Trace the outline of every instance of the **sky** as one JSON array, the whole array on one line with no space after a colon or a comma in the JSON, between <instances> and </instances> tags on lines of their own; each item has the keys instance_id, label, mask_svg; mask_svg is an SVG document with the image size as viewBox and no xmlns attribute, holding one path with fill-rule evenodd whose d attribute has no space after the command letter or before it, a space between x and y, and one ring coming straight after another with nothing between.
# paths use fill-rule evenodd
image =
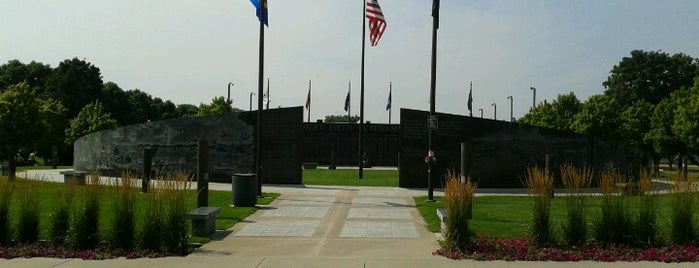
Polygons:
<instances>
[{"instance_id":1,"label":"sky","mask_svg":"<svg viewBox=\"0 0 699 268\"><path fill-rule=\"evenodd\" d=\"M685 54L699 58L699 0L597 0L575 1L545 0L442 0L437 51L436 112L466 115L469 83L473 83L473 115L492 118L496 107L498 120L508 120L512 95L514 118L521 118L532 106L532 87L536 88L536 102L555 99L557 95L572 92L582 100L603 92L602 82L606 80L612 67L636 49ZM61 61L75 57L86 60L100 68L103 80L115 82L124 90L139 89L153 96L179 104L210 103L213 97L226 96L229 82L234 107L249 110L250 92L258 92L258 66L259 24L250 0L165 1L161 0L0 0L0 64L16 59L26 63L36 61L56 67ZM350 80L352 115L359 115L362 26L362 0L269 0L269 28L265 29L265 78L270 80L271 107L304 106L308 92L308 81L312 79L311 122L329 115L347 114L343 108ZM432 34L431 0L380 0L387 24L385 32L377 47L370 47L367 34L365 73L365 120L377 123L388 123L387 98L392 83L392 123L399 123L399 108L429 110L431 42Z\"/></svg>"}]
</instances>

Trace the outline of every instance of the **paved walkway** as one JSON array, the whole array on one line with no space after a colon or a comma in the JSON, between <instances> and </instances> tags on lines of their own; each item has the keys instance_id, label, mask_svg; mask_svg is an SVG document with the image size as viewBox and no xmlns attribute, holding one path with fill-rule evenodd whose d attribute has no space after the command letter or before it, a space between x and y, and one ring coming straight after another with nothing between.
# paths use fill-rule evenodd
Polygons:
<instances>
[{"instance_id":1,"label":"paved walkway","mask_svg":"<svg viewBox=\"0 0 699 268\"><path fill-rule=\"evenodd\" d=\"M132 260L120 259L93 261L41 258L0 260L0 267L205 267L425 267L559 267L564 265L571 267L657 267L660 263L604 263L588 262L566 263L544 262L507 262L503 261L481 262L467 260L455 261L430 254L437 248L435 234L428 232L421 217L415 208L412 196L425 195L426 191L386 187L344 187L314 186L298 187L264 186L262 191L282 193L280 197L269 205L263 207L245 221L228 230L219 230L214 236L214 241L204 245L193 253L185 257L172 257L152 259L145 258ZM33 171L19 175L51 181L63 181L57 171ZM230 190L230 184L211 183L211 189ZM696 264L671 264L670 266L695 267Z\"/></svg>"}]
</instances>

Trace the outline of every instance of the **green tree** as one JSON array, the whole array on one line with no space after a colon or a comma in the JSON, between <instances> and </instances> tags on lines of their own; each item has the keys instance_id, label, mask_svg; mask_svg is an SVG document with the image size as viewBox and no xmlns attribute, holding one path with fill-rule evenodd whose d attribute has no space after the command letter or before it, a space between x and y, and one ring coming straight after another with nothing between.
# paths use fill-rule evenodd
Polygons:
<instances>
[{"instance_id":1,"label":"green tree","mask_svg":"<svg viewBox=\"0 0 699 268\"><path fill-rule=\"evenodd\" d=\"M138 89L126 91L129 109L130 113L126 122L126 124L133 124L146 122L150 120L156 120L160 118L155 109L153 105L154 101L152 96Z\"/></svg>"},{"instance_id":2,"label":"green tree","mask_svg":"<svg viewBox=\"0 0 699 268\"><path fill-rule=\"evenodd\" d=\"M129 117L131 115L131 111L132 107L130 106L129 99L125 91L122 90L116 83L112 82L107 82L102 87L100 96L98 99L102 104L105 109L109 112L119 125L125 125L130 123L131 121Z\"/></svg>"},{"instance_id":3,"label":"green tree","mask_svg":"<svg viewBox=\"0 0 699 268\"><path fill-rule=\"evenodd\" d=\"M677 134L678 138L686 145L690 153L699 153L699 77L697 77L693 86L685 96L677 97L680 99L677 104L678 105L672 127L673 132Z\"/></svg>"},{"instance_id":4,"label":"green tree","mask_svg":"<svg viewBox=\"0 0 699 268\"><path fill-rule=\"evenodd\" d=\"M619 138L619 125L620 119L618 113L619 108L617 102L612 97L605 95L593 95L584 102L581 110L575 117L574 122L572 127L574 131L591 135L610 140L615 140Z\"/></svg>"},{"instance_id":5,"label":"green tree","mask_svg":"<svg viewBox=\"0 0 699 268\"><path fill-rule=\"evenodd\" d=\"M651 128L651 120L655 107L649 103L643 100L639 100L634 103L623 111L619 116L620 122L620 139L629 145L649 150L653 149L652 143L647 142L644 138Z\"/></svg>"},{"instance_id":6,"label":"green tree","mask_svg":"<svg viewBox=\"0 0 699 268\"><path fill-rule=\"evenodd\" d=\"M99 68L84 60L74 58L70 60L65 60L58 65L47 79L46 88L48 96L61 102L67 109L69 118L75 117L81 110L86 105L98 99L99 99L103 85L101 74Z\"/></svg>"},{"instance_id":7,"label":"green tree","mask_svg":"<svg viewBox=\"0 0 699 268\"><path fill-rule=\"evenodd\" d=\"M633 50L630 57L625 57L610 71L610 75L603 85L606 89L605 94L616 99L622 108L629 106L638 101L643 100L653 105L657 104L663 99L669 97L670 93L683 87L692 87L694 77L697 73L697 63L695 59L691 57L680 53L672 55L659 51L651 51Z\"/></svg>"},{"instance_id":8,"label":"green tree","mask_svg":"<svg viewBox=\"0 0 699 268\"><path fill-rule=\"evenodd\" d=\"M533 109L522 118L520 119L520 123L569 131L573 131L573 125L576 114L582 109L582 104L572 91L571 93L558 95L556 99L550 104L545 101L541 104Z\"/></svg>"},{"instance_id":9,"label":"green tree","mask_svg":"<svg viewBox=\"0 0 699 268\"><path fill-rule=\"evenodd\" d=\"M25 64L15 59L16 60L11 60L7 63L0 66L0 92L11 85L17 84L23 82L27 83L27 85L38 93L42 93L45 84L48 76L52 73L52 68L48 65L47 65L33 61L28 64Z\"/></svg>"},{"instance_id":10,"label":"green tree","mask_svg":"<svg viewBox=\"0 0 699 268\"><path fill-rule=\"evenodd\" d=\"M211 104L200 104L197 116L205 116L221 114L233 112L233 108L231 107L223 96L213 98Z\"/></svg>"},{"instance_id":11,"label":"green tree","mask_svg":"<svg viewBox=\"0 0 699 268\"><path fill-rule=\"evenodd\" d=\"M350 116L348 121L348 115L326 115L325 118L324 122L327 123L348 123L349 120L351 124L352 123L356 123L359 122L359 116Z\"/></svg>"},{"instance_id":12,"label":"green tree","mask_svg":"<svg viewBox=\"0 0 699 268\"><path fill-rule=\"evenodd\" d=\"M178 117L183 118L193 117L197 115L198 113L198 107L194 105L190 104L177 104L176 107Z\"/></svg>"},{"instance_id":13,"label":"green tree","mask_svg":"<svg viewBox=\"0 0 699 268\"><path fill-rule=\"evenodd\" d=\"M69 121L67 117L67 111L61 103L52 99L48 98L38 100L40 109L39 114L40 122L42 133L42 137L36 141L35 149L30 151L35 151L46 160L52 153L52 146L66 147L64 143L65 139L65 130L69 125ZM63 151L68 148L57 148Z\"/></svg>"},{"instance_id":14,"label":"green tree","mask_svg":"<svg viewBox=\"0 0 699 268\"><path fill-rule=\"evenodd\" d=\"M14 157L19 149L30 147L41 137L40 119L39 113L40 109L34 93L26 82L8 86L0 95L0 144L7 149L8 155L10 180L14 180L15 168Z\"/></svg>"},{"instance_id":15,"label":"green tree","mask_svg":"<svg viewBox=\"0 0 699 268\"><path fill-rule=\"evenodd\" d=\"M105 109L99 101L96 101L87 105L79 112L78 116L70 121L70 127L66 131L66 144L72 144L79 138L87 134L95 132L100 130L113 128L117 127L117 123Z\"/></svg>"},{"instance_id":16,"label":"green tree","mask_svg":"<svg viewBox=\"0 0 699 268\"><path fill-rule=\"evenodd\" d=\"M646 133L645 138L646 142L652 145L655 153L670 159L678 153L685 153L686 147L677 134L673 130L674 119L677 113L677 107L681 106L683 101L689 97L689 89L682 89L672 93L670 98L666 98L656 105L650 120L650 130Z\"/></svg>"}]
</instances>

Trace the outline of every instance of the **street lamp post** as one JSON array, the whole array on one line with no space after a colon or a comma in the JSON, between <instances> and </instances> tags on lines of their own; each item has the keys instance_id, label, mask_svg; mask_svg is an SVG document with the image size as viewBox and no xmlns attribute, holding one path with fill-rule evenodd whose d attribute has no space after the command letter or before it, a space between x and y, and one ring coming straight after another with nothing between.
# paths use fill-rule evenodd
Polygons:
<instances>
[{"instance_id":1,"label":"street lamp post","mask_svg":"<svg viewBox=\"0 0 699 268\"><path fill-rule=\"evenodd\" d=\"M531 88L530 86L530 90L534 91L533 92L533 97L532 108L531 107L532 111L536 106L536 88L532 86Z\"/></svg>"},{"instance_id":2,"label":"street lamp post","mask_svg":"<svg viewBox=\"0 0 699 268\"><path fill-rule=\"evenodd\" d=\"M509 96L506 98L510 100L510 122L513 122L514 121L513 112L513 96Z\"/></svg>"},{"instance_id":3,"label":"street lamp post","mask_svg":"<svg viewBox=\"0 0 699 268\"><path fill-rule=\"evenodd\" d=\"M249 106L250 104L249 109L249 111L252 111L252 96L256 94L254 92L250 92L250 101Z\"/></svg>"},{"instance_id":4,"label":"street lamp post","mask_svg":"<svg viewBox=\"0 0 699 268\"><path fill-rule=\"evenodd\" d=\"M497 120L497 107L496 103L493 103L490 105L494 107L494 114L493 119L496 120Z\"/></svg>"},{"instance_id":5,"label":"street lamp post","mask_svg":"<svg viewBox=\"0 0 699 268\"><path fill-rule=\"evenodd\" d=\"M230 96L231 85L232 87L234 84L233 82L229 82L228 85L228 89L227 102L230 106L231 103Z\"/></svg>"},{"instance_id":6,"label":"street lamp post","mask_svg":"<svg viewBox=\"0 0 699 268\"><path fill-rule=\"evenodd\" d=\"M483 109L481 108L479 109L480 113L480 118L483 118Z\"/></svg>"}]
</instances>

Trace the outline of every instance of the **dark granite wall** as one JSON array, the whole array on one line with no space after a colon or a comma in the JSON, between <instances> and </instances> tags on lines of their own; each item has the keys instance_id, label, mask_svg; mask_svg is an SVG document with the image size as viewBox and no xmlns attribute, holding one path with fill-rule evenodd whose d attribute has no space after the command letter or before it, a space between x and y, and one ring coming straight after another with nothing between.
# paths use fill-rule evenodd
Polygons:
<instances>
[{"instance_id":1,"label":"dark granite wall","mask_svg":"<svg viewBox=\"0 0 699 268\"><path fill-rule=\"evenodd\" d=\"M333 153L334 151L335 165L346 165L357 166L359 161L358 154L359 124L333 123L303 123L303 162L316 162L322 165L330 165ZM364 124L363 147L371 165L378 166L398 166L398 153L400 144L399 137L399 125L379 124L371 124Z\"/></svg>"},{"instance_id":2,"label":"dark granite wall","mask_svg":"<svg viewBox=\"0 0 699 268\"><path fill-rule=\"evenodd\" d=\"M78 170L91 170L98 169L105 175L119 175L124 169L140 173L143 168L143 149L149 147L157 148L153 163L153 170L163 173L182 171L195 173L197 164L197 140L204 139L209 140L209 177L211 181L230 182L231 175L235 173L254 173L255 155L255 140L256 112L243 112L204 117L164 120L126 126L114 129L96 132L80 138L74 143L74 168ZM263 114L263 139L262 154L263 166L274 166L275 168L263 169L263 182L276 183L290 183L297 184L301 182L301 155L298 143L302 134L302 122L303 112L302 107L265 110Z\"/></svg>"},{"instance_id":3,"label":"dark granite wall","mask_svg":"<svg viewBox=\"0 0 699 268\"><path fill-rule=\"evenodd\" d=\"M434 171L436 176L432 186L443 187L443 174L450 169L458 172L460 167L460 142L470 143L473 148L471 176L484 188L501 188L521 187L527 167L534 165L545 167L545 154L555 154L558 164L568 162L578 166L593 166L597 171L612 168L623 170L637 170L647 162L644 153L617 143L606 142L586 135L501 121L439 113L438 118L438 129L433 134L433 148L436 152L437 161ZM428 112L405 109L401 109L401 140L399 182L400 187L427 187L427 166L424 162L428 147L427 128Z\"/></svg>"}]
</instances>

